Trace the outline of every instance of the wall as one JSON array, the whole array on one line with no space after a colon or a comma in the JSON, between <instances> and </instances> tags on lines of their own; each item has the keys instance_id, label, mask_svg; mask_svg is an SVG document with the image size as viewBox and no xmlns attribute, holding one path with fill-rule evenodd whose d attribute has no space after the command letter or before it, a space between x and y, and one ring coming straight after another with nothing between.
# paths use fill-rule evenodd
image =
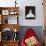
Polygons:
<instances>
[{"instance_id":1,"label":"wall","mask_svg":"<svg viewBox=\"0 0 46 46\"><path fill-rule=\"evenodd\" d=\"M19 8L20 6L19 11L19 16L20 14L19 18L19 22L20 26L43 26L44 22L43 24L43 9L42 2L44 1L40 0L20 0L22 1L18 0L17 0L18 4ZM25 17L25 6L35 6L36 8L36 19L34 20L26 20ZM10 7L15 6L15 5L14 1L16 0L12 1L14 0L8 0L10 1L6 0L1 0L0 2L0 6L5 7L3 6L7 7L12 6Z\"/></svg>"},{"instance_id":2,"label":"wall","mask_svg":"<svg viewBox=\"0 0 46 46\"><path fill-rule=\"evenodd\" d=\"M43 2L42 0L17 0L18 3L18 6L19 6L19 14L20 16L19 16L19 24L20 24L20 26L35 26L30 28L32 28L35 29L36 32L36 31L39 38L42 43L42 39L41 38L44 38L42 37L44 35L42 34L43 30L42 30L42 27L39 27L39 26L43 26L44 23L43 24L44 16L43 16L43 6L42 6L42 2ZM35 20L27 20L25 19L25 6L35 6L36 7L36 19ZM8 0L0 0L0 6L3 7L5 6L5 7L10 7L11 6L11 7L15 5L15 3L14 2L15 0L13 1L13 0L10 0L8 1ZM26 28L27 29L28 27L20 27L21 28L20 33L22 33L20 34L21 37L20 38L22 38L21 34L23 35L22 32L24 33L25 30L23 28ZM36 27L35 27L36 26ZM38 26L38 27L37 26Z\"/></svg>"},{"instance_id":3,"label":"wall","mask_svg":"<svg viewBox=\"0 0 46 46\"><path fill-rule=\"evenodd\" d=\"M43 43L43 35L42 31L43 33L42 26L21 26L20 28L19 37L20 41L21 41L23 37L25 32L26 32L28 28L32 28L37 35L38 38L41 43Z\"/></svg>"},{"instance_id":4,"label":"wall","mask_svg":"<svg viewBox=\"0 0 46 46\"><path fill-rule=\"evenodd\" d=\"M42 0L24 0L26 1L21 0L20 7L20 15L19 22L21 23L18 23L22 26L42 26L43 24L43 11ZM36 6L36 19L34 20L25 20L25 6ZM21 17L21 21L20 19ZM20 1L19 0L19 2L20 2Z\"/></svg>"}]
</instances>

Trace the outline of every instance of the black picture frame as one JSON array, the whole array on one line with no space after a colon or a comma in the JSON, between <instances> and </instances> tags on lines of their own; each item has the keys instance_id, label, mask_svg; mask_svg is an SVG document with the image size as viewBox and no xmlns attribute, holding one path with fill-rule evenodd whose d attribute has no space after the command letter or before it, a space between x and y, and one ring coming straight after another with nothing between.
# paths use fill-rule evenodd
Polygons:
<instances>
[{"instance_id":1,"label":"black picture frame","mask_svg":"<svg viewBox=\"0 0 46 46\"><path fill-rule=\"evenodd\" d=\"M25 19L35 19L36 17L36 7L34 6L25 6Z\"/></svg>"}]
</instances>

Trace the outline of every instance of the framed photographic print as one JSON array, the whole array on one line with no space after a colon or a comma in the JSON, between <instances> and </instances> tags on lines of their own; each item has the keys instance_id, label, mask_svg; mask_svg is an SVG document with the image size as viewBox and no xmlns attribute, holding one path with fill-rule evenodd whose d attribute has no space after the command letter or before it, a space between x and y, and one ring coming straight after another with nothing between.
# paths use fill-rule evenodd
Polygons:
<instances>
[{"instance_id":1,"label":"framed photographic print","mask_svg":"<svg viewBox=\"0 0 46 46\"><path fill-rule=\"evenodd\" d=\"M25 6L25 19L35 19L36 17L36 11L35 6Z\"/></svg>"},{"instance_id":2,"label":"framed photographic print","mask_svg":"<svg viewBox=\"0 0 46 46\"><path fill-rule=\"evenodd\" d=\"M2 15L9 15L9 10L2 10Z\"/></svg>"},{"instance_id":3,"label":"framed photographic print","mask_svg":"<svg viewBox=\"0 0 46 46\"><path fill-rule=\"evenodd\" d=\"M17 24L18 22L18 17L13 15L11 16L3 16L2 23L5 24Z\"/></svg>"},{"instance_id":4,"label":"framed photographic print","mask_svg":"<svg viewBox=\"0 0 46 46\"><path fill-rule=\"evenodd\" d=\"M14 32L12 29L8 28L4 28L2 32L2 35L1 36L3 41L15 40L18 40L18 32Z\"/></svg>"},{"instance_id":5,"label":"framed photographic print","mask_svg":"<svg viewBox=\"0 0 46 46\"><path fill-rule=\"evenodd\" d=\"M2 40L5 41L12 40L12 30L9 28L5 28L4 30L3 28L2 35Z\"/></svg>"},{"instance_id":6,"label":"framed photographic print","mask_svg":"<svg viewBox=\"0 0 46 46\"><path fill-rule=\"evenodd\" d=\"M14 10L10 10L9 13L10 15L14 15Z\"/></svg>"},{"instance_id":7,"label":"framed photographic print","mask_svg":"<svg viewBox=\"0 0 46 46\"><path fill-rule=\"evenodd\" d=\"M14 10L10 10L10 13L8 14L12 15L16 15L18 12Z\"/></svg>"},{"instance_id":8,"label":"framed photographic print","mask_svg":"<svg viewBox=\"0 0 46 46\"><path fill-rule=\"evenodd\" d=\"M18 17L13 15L13 16L8 17L8 24L17 24L18 22Z\"/></svg>"}]
</instances>

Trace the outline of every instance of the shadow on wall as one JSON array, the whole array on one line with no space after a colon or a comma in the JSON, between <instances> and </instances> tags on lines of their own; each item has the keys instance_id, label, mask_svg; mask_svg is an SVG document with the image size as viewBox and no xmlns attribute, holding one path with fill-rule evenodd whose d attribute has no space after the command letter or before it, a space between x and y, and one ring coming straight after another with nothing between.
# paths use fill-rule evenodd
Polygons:
<instances>
[{"instance_id":1,"label":"shadow on wall","mask_svg":"<svg viewBox=\"0 0 46 46\"><path fill-rule=\"evenodd\" d=\"M34 31L35 32L36 32L38 38L41 43L43 43L43 35L42 31L43 33L42 26L21 26L20 29L19 35L20 43L22 39L24 35L24 34L28 28L32 28Z\"/></svg>"}]
</instances>

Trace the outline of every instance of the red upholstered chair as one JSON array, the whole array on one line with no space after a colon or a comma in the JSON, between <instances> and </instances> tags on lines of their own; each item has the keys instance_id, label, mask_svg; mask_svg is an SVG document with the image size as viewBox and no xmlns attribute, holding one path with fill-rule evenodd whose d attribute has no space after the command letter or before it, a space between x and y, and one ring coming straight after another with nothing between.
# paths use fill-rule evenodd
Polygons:
<instances>
[{"instance_id":1,"label":"red upholstered chair","mask_svg":"<svg viewBox=\"0 0 46 46\"><path fill-rule=\"evenodd\" d=\"M33 29L30 28L28 29L27 30L25 33L24 37L22 39L21 46L28 46L26 42L24 41L27 39L28 39L33 36L34 37L36 38L37 42L34 46L41 46L41 45L38 39L37 40L37 35L36 34L33 30ZM30 46L32 46L31 44Z\"/></svg>"}]
</instances>

